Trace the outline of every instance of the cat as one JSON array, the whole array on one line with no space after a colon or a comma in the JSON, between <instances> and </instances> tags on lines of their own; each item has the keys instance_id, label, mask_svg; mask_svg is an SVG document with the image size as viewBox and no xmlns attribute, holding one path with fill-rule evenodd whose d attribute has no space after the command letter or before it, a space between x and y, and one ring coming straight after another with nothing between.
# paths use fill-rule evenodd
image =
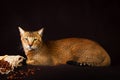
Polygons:
<instances>
[{"instance_id":1,"label":"cat","mask_svg":"<svg viewBox=\"0 0 120 80\"><path fill-rule=\"evenodd\" d=\"M21 41L25 54L27 58L26 63L30 65L36 65L49 66L53 66L62 64L66 64L67 62L72 61L78 63L80 64L78 65L85 65L99 67L106 66L110 66L111 62L110 56L108 54L105 50L105 49L100 46L97 42L88 39L80 38L68 38L62 39L51 41L46 42L42 40L43 32L44 28L39 29L41 30L35 31L28 31L24 30L20 27L18 27L20 33Z\"/></svg>"}]
</instances>

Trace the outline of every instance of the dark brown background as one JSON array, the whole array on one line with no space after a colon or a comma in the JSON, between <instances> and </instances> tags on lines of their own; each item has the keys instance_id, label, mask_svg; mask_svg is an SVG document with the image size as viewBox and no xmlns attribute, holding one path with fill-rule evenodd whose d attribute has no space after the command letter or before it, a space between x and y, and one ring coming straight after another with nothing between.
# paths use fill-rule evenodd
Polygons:
<instances>
[{"instance_id":1,"label":"dark brown background","mask_svg":"<svg viewBox=\"0 0 120 80\"><path fill-rule=\"evenodd\" d=\"M0 55L7 54L15 54L19 53L19 54L23 55L22 48L19 35L18 26L21 26L23 29L28 30L37 30L43 27L45 28L44 35L44 39L46 40L50 40L63 38L68 37L79 37L88 38L96 41L102 45L107 51L111 57L112 61L112 66L119 66L120 64L119 57L120 59L120 52L119 48L120 42L120 28L119 30L120 24L120 9L119 0L80 0L79 2L73 1L63 1L59 0L53 1L46 1L42 0L38 1L32 1L34 0L29 1L23 0L25 1L13 1L10 0L6 1L0 1Z\"/></svg>"}]
</instances>

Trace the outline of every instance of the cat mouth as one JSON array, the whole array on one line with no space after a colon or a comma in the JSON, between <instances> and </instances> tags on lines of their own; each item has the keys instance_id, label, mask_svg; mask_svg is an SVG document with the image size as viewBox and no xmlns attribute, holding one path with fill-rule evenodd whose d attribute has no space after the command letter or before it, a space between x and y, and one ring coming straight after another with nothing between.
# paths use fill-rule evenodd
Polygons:
<instances>
[{"instance_id":1,"label":"cat mouth","mask_svg":"<svg viewBox=\"0 0 120 80\"><path fill-rule=\"evenodd\" d=\"M25 50L26 49L28 51L32 51L36 49L36 47L30 46L26 46Z\"/></svg>"},{"instance_id":2,"label":"cat mouth","mask_svg":"<svg viewBox=\"0 0 120 80\"><path fill-rule=\"evenodd\" d=\"M33 50L33 48L29 47L31 48L28 48L29 51Z\"/></svg>"},{"instance_id":3,"label":"cat mouth","mask_svg":"<svg viewBox=\"0 0 120 80\"><path fill-rule=\"evenodd\" d=\"M29 51L32 51L36 49L34 48L30 47L26 49Z\"/></svg>"},{"instance_id":4,"label":"cat mouth","mask_svg":"<svg viewBox=\"0 0 120 80\"><path fill-rule=\"evenodd\" d=\"M29 51L33 50L35 49L31 47L33 46L29 46L25 48Z\"/></svg>"}]
</instances>

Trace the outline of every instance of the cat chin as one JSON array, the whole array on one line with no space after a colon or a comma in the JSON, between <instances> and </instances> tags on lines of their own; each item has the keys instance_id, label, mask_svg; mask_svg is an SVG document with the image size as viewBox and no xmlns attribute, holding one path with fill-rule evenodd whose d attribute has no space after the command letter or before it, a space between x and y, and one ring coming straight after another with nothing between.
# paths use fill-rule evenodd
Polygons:
<instances>
[{"instance_id":1,"label":"cat chin","mask_svg":"<svg viewBox=\"0 0 120 80\"><path fill-rule=\"evenodd\" d=\"M26 50L29 50L27 51L34 49L34 47L27 45L28 46L24 46Z\"/></svg>"},{"instance_id":2,"label":"cat chin","mask_svg":"<svg viewBox=\"0 0 120 80\"><path fill-rule=\"evenodd\" d=\"M27 48L27 50L26 48L27 52L36 50L36 48Z\"/></svg>"},{"instance_id":3,"label":"cat chin","mask_svg":"<svg viewBox=\"0 0 120 80\"><path fill-rule=\"evenodd\" d=\"M37 48L30 47L26 47L25 50L29 51L34 50Z\"/></svg>"}]
</instances>

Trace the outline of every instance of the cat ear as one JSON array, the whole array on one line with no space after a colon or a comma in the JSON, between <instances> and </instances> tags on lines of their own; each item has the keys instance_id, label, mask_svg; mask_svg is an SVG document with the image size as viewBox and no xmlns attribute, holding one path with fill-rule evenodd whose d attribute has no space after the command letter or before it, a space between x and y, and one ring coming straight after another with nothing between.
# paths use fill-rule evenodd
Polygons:
<instances>
[{"instance_id":1,"label":"cat ear","mask_svg":"<svg viewBox=\"0 0 120 80\"><path fill-rule=\"evenodd\" d=\"M38 30L38 34L42 36L43 34L43 32L44 28L40 28L42 29Z\"/></svg>"},{"instance_id":2,"label":"cat ear","mask_svg":"<svg viewBox=\"0 0 120 80\"><path fill-rule=\"evenodd\" d=\"M18 27L20 34L24 34L25 31L20 27Z\"/></svg>"}]
</instances>

